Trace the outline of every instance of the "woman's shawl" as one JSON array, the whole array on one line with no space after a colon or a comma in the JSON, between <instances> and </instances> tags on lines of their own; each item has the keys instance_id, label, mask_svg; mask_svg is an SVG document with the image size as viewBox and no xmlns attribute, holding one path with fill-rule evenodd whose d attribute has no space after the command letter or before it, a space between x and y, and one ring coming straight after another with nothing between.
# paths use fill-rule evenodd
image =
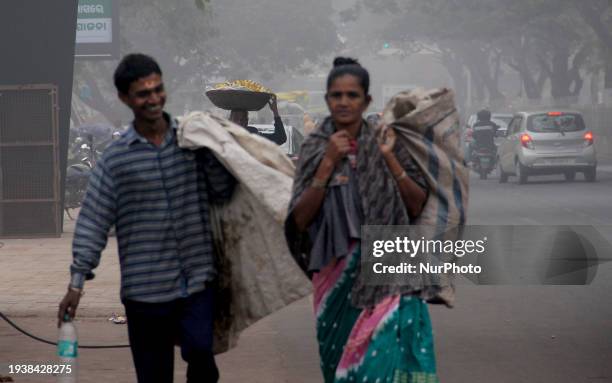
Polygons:
<instances>
[{"instance_id":1,"label":"woman's shawl","mask_svg":"<svg viewBox=\"0 0 612 383\"><path fill-rule=\"evenodd\" d=\"M450 91L442 91L441 95L446 96L444 103L438 105L437 101L418 104L428 96L412 94L408 99L401 93L392 99L384 113L385 122L394 128L398 137L394 150L399 162L406 168L411 167L414 160L424 176L430 191L422 214L415 222L411 222L399 191L379 149L377 137L378 130L365 124L358 135L357 174L364 219L363 225L407 225L411 224L428 225L445 223L444 228L438 227L432 235L438 234L446 229L446 225L458 224L465 220L465 209L467 201L467 176L459 148L452 136L460 134L456 128L458 120ZM299 265L306 273L309 262L310 240L307 233L298 231L291 214L299 198L309 185L323 157L329 137L336 131L329 118L306 139L300 152L285 231L291 252ZM389 295L402 294L416 294L427 300L452 305L454 288L451 280L437 275L412 275L396 274L394 283L382 285L370 285L362 278L358 278L351 295L352 303L360 307L371 307ZM452 108L439 112L436 108L447 107L449 95ZM411 124L416 120L420 125L415 129ZM448 193L457 189L457 193Z\"/></svg>"},{"instance_id":2,"label":"woman's shawl","mask_svg":"<svg viewBox=\"0 0 612 383\"><path fill-rule=\"evenodd\" d=\"M180 120L178 135L179 146L194 149L205 147L210 149L239 182L230 201L224 206L211 206L211 224L215 243L216 263L218 273L213 347L216 354L234 347L241 331L256 321L309 294L311 289L310 284L292 259L283 236L283 223L286 216L290 195L294 166L283 151L275 144L265 138L253 134L223 118L204 112L194 112Z\"/></svg>"}]
</instances>

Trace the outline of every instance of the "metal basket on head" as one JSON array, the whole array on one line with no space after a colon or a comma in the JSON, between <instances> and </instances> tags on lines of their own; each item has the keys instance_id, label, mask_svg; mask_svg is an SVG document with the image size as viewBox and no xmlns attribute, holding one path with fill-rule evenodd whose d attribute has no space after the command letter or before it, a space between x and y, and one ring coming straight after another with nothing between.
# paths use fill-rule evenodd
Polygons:
<instances>
[{"instance_id":1,"label":"metal basket on head","mask_svg":"<svg viewBox=\"0 0 612 383\"><path fill-rule=\"evenodd\" d=\"M213 89L206 92L206 94L213 104L221 109L232 110L258 111L264 107L272 97L272 93L260 92L244 89Z\"/></svg>"},{"instance_id":2,"label":"metal basket on head","mask_svg":"<svg viewBox=\"0 0 612 383\"><path fill-rule=\"evenodd\" d=\"M263 108L269 101L274 94L269 89L254 81L248 80L234 80L215 85L213 89L207 91L206 94L214 105L222 109L231 110L258 111Z\"/></svg>"}]
</instances>

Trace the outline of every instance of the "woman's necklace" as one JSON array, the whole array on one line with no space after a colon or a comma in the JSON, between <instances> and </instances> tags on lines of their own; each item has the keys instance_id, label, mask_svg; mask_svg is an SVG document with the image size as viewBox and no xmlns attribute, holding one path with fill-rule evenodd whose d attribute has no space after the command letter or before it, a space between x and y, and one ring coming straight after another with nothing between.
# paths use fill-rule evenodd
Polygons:
<instances>
[{"instance_id":1,"label":"woman's necklace","mask_svg":"<svg viewBox=\"0 0 612 383\"><path fill-rule=\"evenodd\" d=\"M348 156L349 162L352 168L355 169L357 165L357 158L358 144L357 139L353 138L349 140L350 148L350 150L347 156Z\"/></svg>"}]
</instances>

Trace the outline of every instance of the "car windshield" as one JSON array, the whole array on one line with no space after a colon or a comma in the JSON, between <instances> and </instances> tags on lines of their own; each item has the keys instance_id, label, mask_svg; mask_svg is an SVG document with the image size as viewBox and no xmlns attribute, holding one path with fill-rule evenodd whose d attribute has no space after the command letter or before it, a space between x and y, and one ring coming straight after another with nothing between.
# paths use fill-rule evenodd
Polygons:
<instances>
[{"instance_id":1,"label":"car windshield","mask_svg":"<svg viewBox=\"0 0 612 383\"><path fill-rule=\"evenodd\" d=\"M527 129L532 132L544 133L549 132L573 132L580 131L585 129L584 122L580 114L541 114L539 115L534 115L529 117L528 122Z\"/></svg>"},{"instance_id":2,"label":"car windshield","mask_svg":"<svg viewBox=\"0 0 612 383\"><path fill-rule=\"evenodd\" d=\"M304 138L302 134L299 130L294 127L290 125L284 125L287 138L286 142L279 146L286 154L291 155L297 155ZM261 133L269 134L273 133L275 129L274 125L268 124L248 124L254 127Z\"/></svg>"}]
</instances>

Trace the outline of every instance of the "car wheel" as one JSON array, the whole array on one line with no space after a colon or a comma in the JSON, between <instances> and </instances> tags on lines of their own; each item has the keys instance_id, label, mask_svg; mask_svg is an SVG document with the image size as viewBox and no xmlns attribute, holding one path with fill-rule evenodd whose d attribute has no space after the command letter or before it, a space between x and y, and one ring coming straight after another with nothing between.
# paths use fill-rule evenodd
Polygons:
<instances>
[{"instance_id":1,"label":"car wheel","mask_svg":"<svg viewBox=\"0 0 612 383\"><path fill-rule=\"evenodd\" d=\"M570 182L575 180L576 173L573 171L569 171L564 173L565 179L566 181Z\"/></svg>"},{"instance_id":2,"label":"car wheel","mask_svg":"<svg viewBox=\"0 0 612 383\"><path fill-rule=\"evenodd\" d=\"M504 172L500 161L498 158L499 181L499 183L506 183L508 179L508 174Z\"/></svg>"},{"instance_id":3,"label":"car wheel","mask_svg":"<svg viewBox=\"0 0 612 383\"><path fill-rule=\"evenodd\" d=\"M527 181L528 176L527 173L527 169L521 164L519 160L516 160L515 167L515 176L516 174L518 184L525 184Z\"/></svg>"},{"instance_id":4,"label":"car wheel","mask_svg":"<svg viewBox=\"0 0 612 383\"><path fill-rule=\"evenodd\" d=\"M596 180L596 168L595 166L591 168L584 172L585 180L588 182L595 182Z\"/></svg>"}]
</instances>

